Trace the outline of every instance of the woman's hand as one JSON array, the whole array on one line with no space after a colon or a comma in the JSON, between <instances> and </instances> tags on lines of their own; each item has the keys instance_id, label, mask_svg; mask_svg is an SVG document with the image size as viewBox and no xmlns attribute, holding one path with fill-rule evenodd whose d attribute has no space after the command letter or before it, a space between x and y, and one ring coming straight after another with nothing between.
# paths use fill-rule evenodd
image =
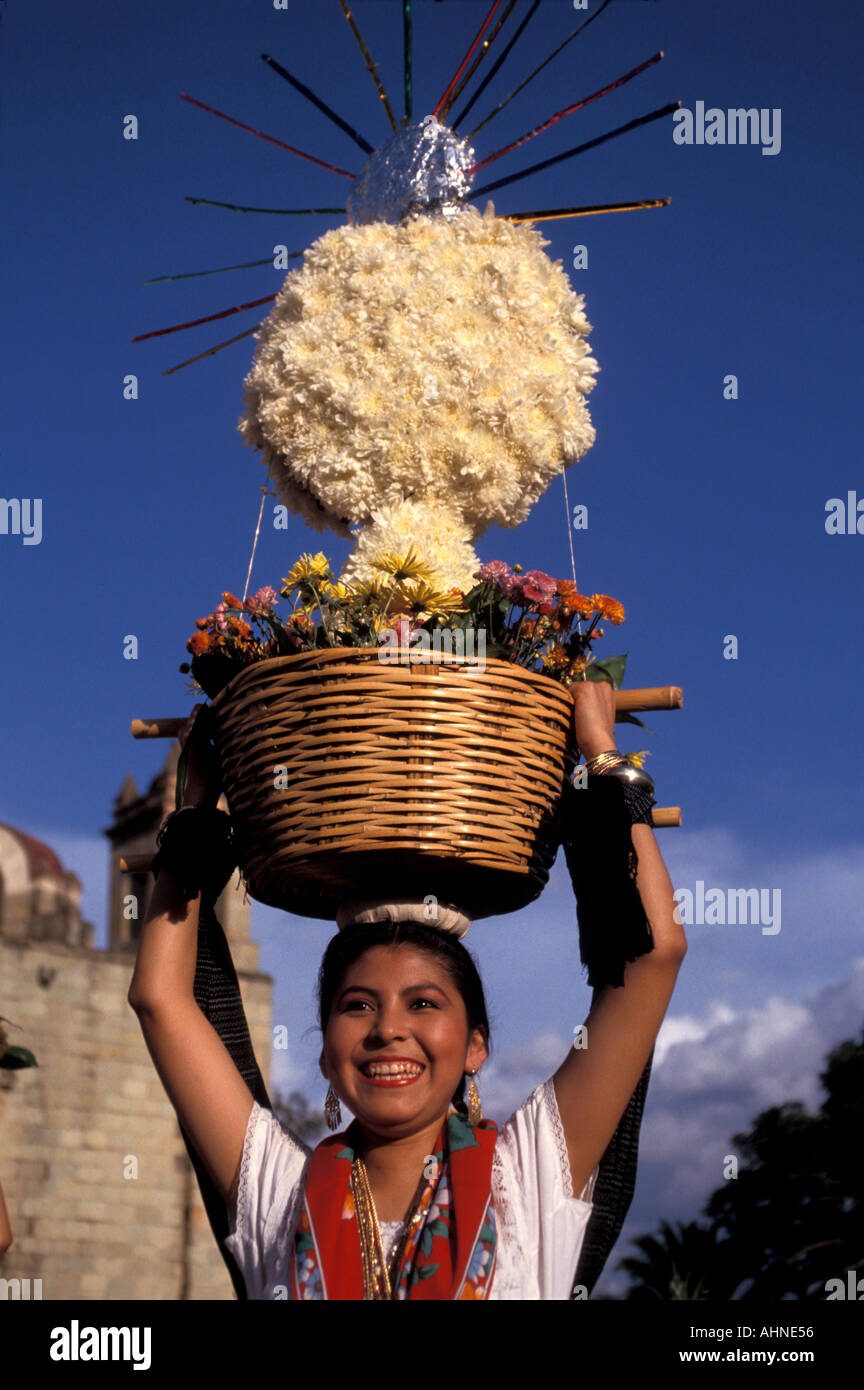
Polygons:
<instances>
[{"instance_id":1,"label":"woman's hand","mask_svg":"<svg viewBox=\"0 0 864 1390\"><path fill-rule=\"evenodd\" d=\"M209 735L206 718L197 718L199 712L207 707L196 704L187 723L177 736L183 749L188 743L188 758L181 807L216 806L222 789L221 773L217 756Z\"/></svg>"},{"instance_id":2,"label":"woman's hand","mask_svg":"<svg viewBox=\"0 0 864 1390\"><path fill-rule=\"evenodd\" d=\"M589 760L602 752L617 749L614 727L615 719L615 692L610 682L574 681L570 689L574 701L573 728L579 750L585 759Z\"/></svg>"}]
</instances>

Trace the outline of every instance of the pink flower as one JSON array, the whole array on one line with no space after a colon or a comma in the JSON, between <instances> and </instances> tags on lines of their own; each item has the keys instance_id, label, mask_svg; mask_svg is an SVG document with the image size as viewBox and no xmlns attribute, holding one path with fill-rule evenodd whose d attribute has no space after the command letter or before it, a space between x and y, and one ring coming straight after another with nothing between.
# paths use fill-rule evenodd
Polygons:
<instances>
[{"instance_id":1,"label":"pink flower","mask_svg":"<svg viewBox=\"0 0 864 1390\"><path fill-rule=\"evenodd\" d=\"M505 562L496 560L484 564L479 571L478 576L481 582L489 582L503 585L506 581L512 578L512 572L510 568Z\"/></svg>"},{"instance_id":2,"label":"pink flower","mask_svg":"<svg viewBox=\"0 0 864 1390\"><path fill-rule=\"evenodd\" d=\"M263 609L272 609L278 598L276 591L271 586L264 586L253 595L245 600L243 607L248 612L253 614Z\"/></svg>"},{"instance_id":3,"label":"pink flower","mask_svg":"<svg viewBox=\"0 0 864 1390\"><path fill-rule=\"evenodd\" d=\"M223 599L219 604L214 611L214 616L217 628L221 631L225 631L227 626L224 616L226 609L226 604Z\"/></svg>"},{"instance_id":4,"label":"pink flower","mask_svg":"<svg viewBox=\"0 0 864 1390\"><path fill-rule=\"evenodd\" d=\"M412 622L407 618L401 617L379 633L379 642L384 634L391 632L395 633L397 641L399 647L409 647L410 639L414 632L420 630L423 626L423 622Z\"/></svg>"},{"instance_id":5,"label":"pink flower","mask_svg":"<svg viewBox=\"0 0 864 1390\"><path fill-rule=\"evenodd\" d=\"M541 603L547 603L554 598L558 582L541 571L532 570L518 577L514 582L514 591L512 596L514 601L523 603L527 606L535 606Z\"/></svg>"}]
</instances>

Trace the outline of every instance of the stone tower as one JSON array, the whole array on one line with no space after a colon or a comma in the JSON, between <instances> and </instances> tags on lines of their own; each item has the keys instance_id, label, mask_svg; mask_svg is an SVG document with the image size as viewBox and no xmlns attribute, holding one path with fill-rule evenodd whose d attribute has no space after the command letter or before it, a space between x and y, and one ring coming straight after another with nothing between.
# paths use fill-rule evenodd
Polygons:
<instances>
[{"instance_id":1,"label":"stone tower","mask_svg":"<svg viewBox=\"0 0 864 1390\"><path fill-rule=\"evenodd\" d=\"M155 832L174 803L174 781L179 750L176 743L145 793L127 776L115 800L112 823L105 832L111 845L107 950L93 948L93 927L80 919L81 882L64 868L51 848L14 827L0 825L0 1013L18 1027L8 1029L9 1041L29 1048L37 1056L37 1068L0 1072L0 1174L13 1231L13 1243L0 1263L2 1279L41 1280L41 1298L158 1300L234 1298L231 1282L212 1236L176 1120L127 1001L137 939L153 886L151 875L129 876L119 870L121 856L155 851ZM215 908L229 940L259 1066L269 1081L271 978L258 972L258 950L249 937L249 908L235 875Z\"/></svg>"}]
</instances>

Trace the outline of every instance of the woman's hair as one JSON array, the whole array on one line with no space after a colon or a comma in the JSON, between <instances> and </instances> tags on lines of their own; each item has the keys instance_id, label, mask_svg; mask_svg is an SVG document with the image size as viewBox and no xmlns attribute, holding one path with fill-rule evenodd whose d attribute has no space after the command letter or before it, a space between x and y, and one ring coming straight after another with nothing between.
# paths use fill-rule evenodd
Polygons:
<instances>
[{"instance_id":1,"label":"woman's hair","mask_svg":"<svg viewBox=\"0 0 864 1390\"><path fill-rule=\"evenodd\" d=\"M344 929L331 939L327 947L319 970L317 994L320 1026L323 1033L326 1029L333 1003L348 970L368 949L381 945L406 945L427 952L448 972L464 1003L468 1020L469 1034L479 1028L488 1049L490 1045L490 1030L483 987L474 958L455 936L438 928L414 921L383 921L370 924L355 924ZM451 1099L458 1110L466 1111L464 1076Z\"/></svg>"}]
</instances>

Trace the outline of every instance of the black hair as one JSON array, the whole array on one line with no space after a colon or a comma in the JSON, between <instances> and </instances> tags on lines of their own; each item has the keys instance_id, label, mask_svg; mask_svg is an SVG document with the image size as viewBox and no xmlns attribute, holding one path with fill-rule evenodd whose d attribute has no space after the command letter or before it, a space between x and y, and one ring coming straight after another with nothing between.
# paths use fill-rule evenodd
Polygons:
<instances>
[{"instance_id":1,"label":"black hair","mask_svg":"<svg viewBox=\"0 0 864 1390\"><path fill-rule=\"evenodd\" d=\"M317 995L320 1027L323 1033L326 1029L333 1003L347 971L368 949L380 945L409 945L433 955L450 976L465 1005L470 1033L479 1028L488 1050L490 1046L490 1029L482 981L474 958L455 936L436 927L415 921L383 921L370 924L355 924L344 929L329 941L319 970ZM464 1076L451 1100L463 1114L467 1108L465 1101L465 1081Z\"/></svg>"}]
</instances>

